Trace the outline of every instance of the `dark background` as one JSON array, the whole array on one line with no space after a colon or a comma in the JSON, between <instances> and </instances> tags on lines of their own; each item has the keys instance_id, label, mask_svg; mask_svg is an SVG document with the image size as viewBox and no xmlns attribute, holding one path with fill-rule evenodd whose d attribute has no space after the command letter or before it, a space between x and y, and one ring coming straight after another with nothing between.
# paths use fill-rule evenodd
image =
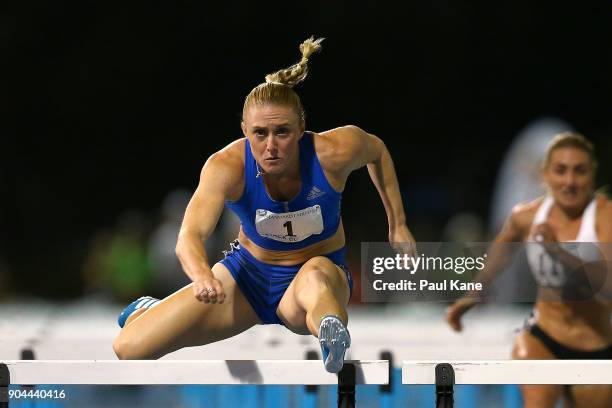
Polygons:
<instances>
[{"instance_id":1,"label":"dark background","mask_svg":"<svg viewBox=\"0 0 612 408\"><path fill-rule=\"evenodd\" d=\"M33 1L2 6L3 66L9 69L2 81L2 110L6 119L0 147L0 256L12 277L13 291L54 296L74 296L80 294L80 268L95 230L112 225L122 211L135 207L154 217L163 197L175 187L196 188L200 169L209 155L240 136L239 120L244 96L269 73L299 60L298 44L310 35L325 37L323 52L311 58L309 78L297 87L307 113L307 128L316 132L352 123L383 138L393 156L403 192L409 224L417 224L416 240L439 238L439 230L453 213L470 210L486 219L499 163L515 135L532 120L548 115L562 118L595 142L600 163L599 185L610 181L612 74L612 3L606 1L561 3L528 0L466 2L437 0L418 2L372 2L336 1L304 2L164 2L136 3ZM359 242L386 240L386 216L364 169L351 178L344 197L344 220L351 245L358 250Z\"/></svg>"}]
</instances>

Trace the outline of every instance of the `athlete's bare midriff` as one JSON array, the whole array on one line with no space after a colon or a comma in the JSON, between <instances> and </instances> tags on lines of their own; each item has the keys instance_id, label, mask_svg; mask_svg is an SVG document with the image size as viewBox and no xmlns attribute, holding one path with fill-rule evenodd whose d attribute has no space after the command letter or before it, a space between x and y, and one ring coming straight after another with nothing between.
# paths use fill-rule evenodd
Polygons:
<instances>
[{"instance_id":1,"label":"athlete's bare midriff","mask_svg":"<svg viewBox=\"0 0 612 408\"><path fill-rule=\"evenodd\" d=\"M262 262L275 265L289 266L303 263L316 256L324 255L340 249L345 246L345 237L342 222L341 220L338 229L333 236L324 240L304 248L288 251L280 251L264 249L256 244L245 235L241 228L238 235L238 240L241 246L254 256L257 259Z\"/></svg>"},{"instance_id":2,"label":"athlete's bare midriff","mask_svg":"<svg viewBox=\"0 0 612 408\"><path fill-rule=\"evenodd\" d=\"M588 301L563 302L543 301L536 301L535 307L537 314L537 324L554 339L569 347L585 350L593 350L603 348L612 344L612 329L610 323L610 306L596 300ZM539 292L539 297L543 295Z\"/></svg>"}]
</instances>

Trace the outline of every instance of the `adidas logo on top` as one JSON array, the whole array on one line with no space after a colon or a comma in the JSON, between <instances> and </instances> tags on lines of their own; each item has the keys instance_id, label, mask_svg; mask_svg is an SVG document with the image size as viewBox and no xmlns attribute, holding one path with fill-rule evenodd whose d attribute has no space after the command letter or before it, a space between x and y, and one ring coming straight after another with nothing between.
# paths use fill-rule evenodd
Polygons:
<instances>
[{"instance_id":1,"label":"adidas logo on top","mask_svg":"<svg viewBox=\"0 0 612 408\"><path fill-rule=\"evenodd\" d=\"M309 192L307 196L307 200L312 200L321 196L325 194L326 193L315 186L313 186Z\"/></svg>"}]
</instances>

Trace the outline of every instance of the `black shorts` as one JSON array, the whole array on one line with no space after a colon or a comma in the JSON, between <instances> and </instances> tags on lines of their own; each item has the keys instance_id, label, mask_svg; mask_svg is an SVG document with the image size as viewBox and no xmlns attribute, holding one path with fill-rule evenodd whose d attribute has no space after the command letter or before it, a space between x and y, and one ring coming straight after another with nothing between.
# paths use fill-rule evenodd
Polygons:
<instances>
[{"instance_id":1,"label":"black shorts","mask_svg":"<svg viewBox=\"0 0 612 408\"><path fill-rule=\"evenodd\" d=\"M571 360L576 359L586 359L590 360L607 359L612 359L612 344L604 348L595 350L586 351L580 350L565 346L555 340L551 337L535 323L531 323L526 328L527 331L542 342L549 351L558 359L567 359Z\"/></svg>"}]
</instances>

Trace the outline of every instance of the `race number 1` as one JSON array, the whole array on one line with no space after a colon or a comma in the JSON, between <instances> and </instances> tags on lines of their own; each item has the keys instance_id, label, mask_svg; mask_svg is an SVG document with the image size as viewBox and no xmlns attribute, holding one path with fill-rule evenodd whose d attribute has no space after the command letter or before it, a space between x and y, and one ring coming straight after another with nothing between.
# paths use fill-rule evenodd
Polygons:
<instances>
[{"instance_id":1,"label":"race number 1","mask_svg":"<svg viewBox=\"0 0 612 408\"><path fill-rule=\"evenodd\" d=\"M323 230L323 219L320 204L297 211L284 213L276 213L263 209L256 210L255 224L258 234L264 237L283 242L299 242L313 235L320 234Z\"/></svg>"}]
</instances>

